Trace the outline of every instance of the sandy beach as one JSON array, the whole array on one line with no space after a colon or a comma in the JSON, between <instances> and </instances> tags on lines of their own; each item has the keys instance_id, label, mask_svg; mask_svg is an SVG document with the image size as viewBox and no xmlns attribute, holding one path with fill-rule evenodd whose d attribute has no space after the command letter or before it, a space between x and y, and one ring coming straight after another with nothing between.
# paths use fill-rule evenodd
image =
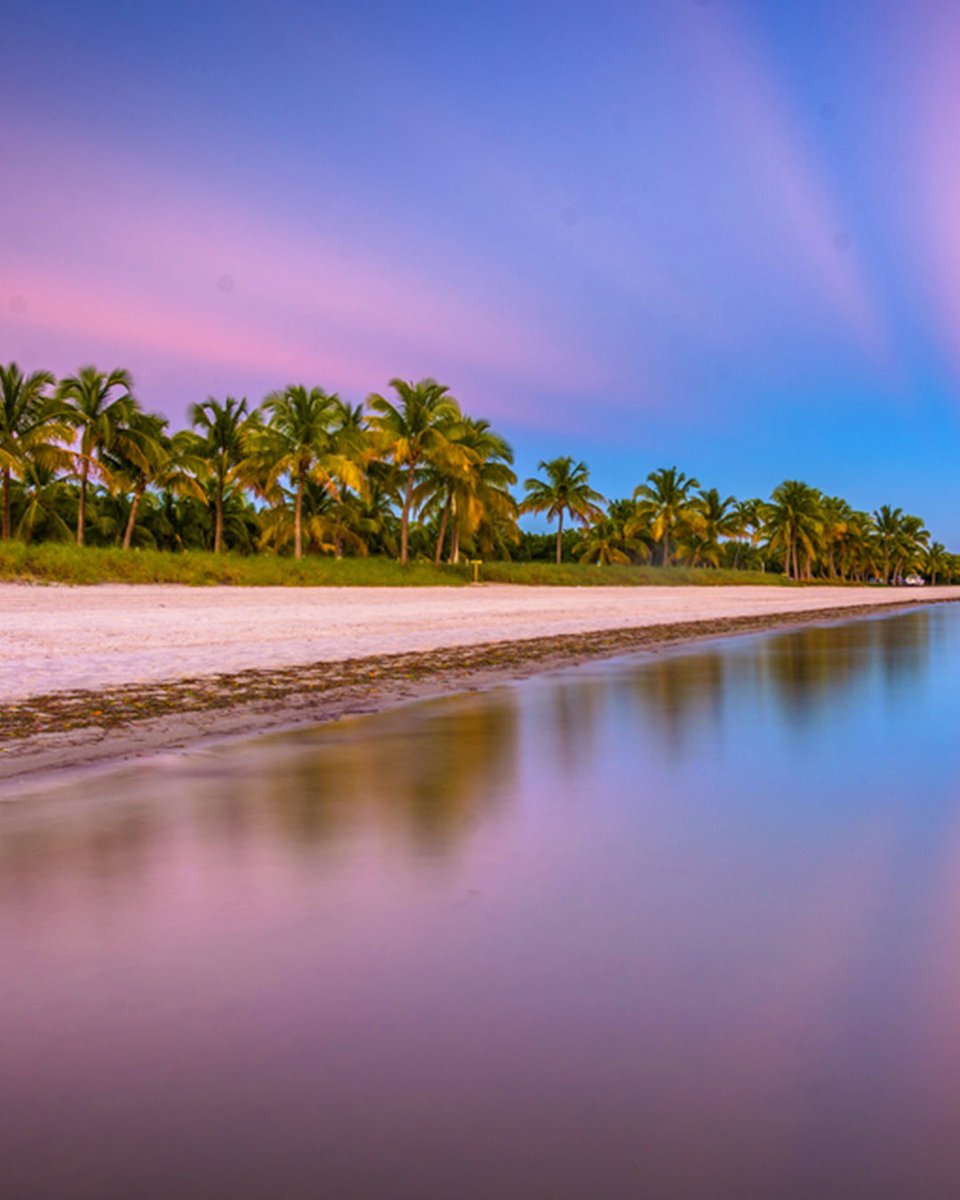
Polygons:
<instances>
[{"instance_id":1,"label":"sandy beach","mask_svg":"<svg viewBox=\"0 0 960 1200\"><path fill-rule=\"evenodd\" d=\"M182 746L204 738L235 735L366 711L422 696L480 686L597 656L657 648L667 644L921 604L960 600L960 587L911 589L751 587L543 588L489 585L472 588L349 589L201 588L146 586L49 587L0 584L0 779Z\"/></svg>"},{"instance_id":2,"label":"sandy beach","mask_svg":"<svg viewBox=\"0 0 960 1200\"><path fill-rule=\"evenodd\" d=\"M806 588L752 587L546 588L488 585L472 588L194 588L171 586L52 587L0 584L0 696L5 702L43 694L251 670L268 671L282 667L506 641L685 622L800 613L960 598L960 588L895 589L815 587Z\"/></svg>"}]
</instances>

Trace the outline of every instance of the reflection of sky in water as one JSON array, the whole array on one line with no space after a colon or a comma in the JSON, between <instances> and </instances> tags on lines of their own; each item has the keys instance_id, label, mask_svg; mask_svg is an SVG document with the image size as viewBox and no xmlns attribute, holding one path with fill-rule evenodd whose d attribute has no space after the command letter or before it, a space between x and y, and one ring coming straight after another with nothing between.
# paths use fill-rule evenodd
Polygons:
<instances>
[{"instance_id":1,"label":"reflection of sky in water","mask_svg":"<svg viewBox=\"0 0 960 1200\"><path fill-rule=\"evenodd\" d=\"M673 654L591 665L515 686L128 769L0 807L1 1150L16 1197L129 1195L542 1196L954 1194L960 1175L951 1116L960 1097L960 1042L957 1038L960 826L955 818L960 618L945 608L690 648Z\"/></svg>"}]
</instances>

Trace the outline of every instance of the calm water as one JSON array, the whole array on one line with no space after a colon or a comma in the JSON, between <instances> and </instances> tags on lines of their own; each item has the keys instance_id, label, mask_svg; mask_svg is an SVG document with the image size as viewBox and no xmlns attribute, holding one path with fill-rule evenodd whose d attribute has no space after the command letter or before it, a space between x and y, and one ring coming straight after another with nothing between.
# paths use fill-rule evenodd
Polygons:
<instances>
[{"instance_id":1,"label":"calm water","mask_svg":"<svg viewBox=\"0 0 960 1200\"><path fill-rule=\"evenodd\" d=\"M900 616L732 641L658 657L597 664L512 687L157 763L0 806L0 1195L21 1199L314 1198L813 1197L960 1196L960 610L942 607Z\"/></svg>"}]
</instances>

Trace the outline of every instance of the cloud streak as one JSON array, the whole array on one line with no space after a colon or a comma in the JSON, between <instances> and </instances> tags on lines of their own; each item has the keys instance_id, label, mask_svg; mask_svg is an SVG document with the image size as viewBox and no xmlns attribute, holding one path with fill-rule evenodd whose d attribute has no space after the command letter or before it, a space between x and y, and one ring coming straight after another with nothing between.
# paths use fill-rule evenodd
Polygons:
<instances>
[{"instance_id":1,"label":"cloud streak","mask_svg":"<svg viewBox=\"0 0 960 1200\"><path fill-rule=\"evenodd\" d=\"M194 362L278 372L278 381L302 374L318 375L332 386L357 389L380 386L385 374L464 370L472 375L488 375L545 388L594 369L587 357L537 326L536 319L525 321L452 279L431 277L371 256L335 237L288 226L269 214L251 212L188 188L172 193L169 182L142 172L132 176L105 157L87 155L68 172L74 186L67 198L46 167L29 164L30 189L17 190L24 199L15 216L19 236L0 269L0 293L19 298L21 311L5 317L7 335L19 323L52 335L108 336L120 356L143 349ZM67 237L47 236L59 224L67 225Z\"/></svg>"}]
</instances>

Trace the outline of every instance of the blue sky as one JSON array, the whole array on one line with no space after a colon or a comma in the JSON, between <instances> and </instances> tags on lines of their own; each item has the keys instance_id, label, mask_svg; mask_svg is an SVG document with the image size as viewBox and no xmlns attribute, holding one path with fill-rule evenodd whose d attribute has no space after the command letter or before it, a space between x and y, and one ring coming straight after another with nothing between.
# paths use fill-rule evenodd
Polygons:
<instances>
[{"instance_id":1,"label":"blue sky","mask_svg":"<svg viewBox=\"0 0 960 1200\"><path fill-rule=\"evenodd\" d=\"M65 372L86 361L130 367L142 402L180 419L189 403L210 394L261 395L290 381L314 382L357 400L393 375L440 377L472 412L490 417L516 445L521 475L557 452L584 457L605 494L624 495L653 467L675 463L728 493L765 495L783 477L800 477L869 509L887 501L924 514L936 534L960 549L955 460L960 369L960 83L955 80L960 20L946 3L843 2L477 3L29 3L7 0L4 22L17 48L0 75L0 358Z\"/></svg>"}]
</instances>

